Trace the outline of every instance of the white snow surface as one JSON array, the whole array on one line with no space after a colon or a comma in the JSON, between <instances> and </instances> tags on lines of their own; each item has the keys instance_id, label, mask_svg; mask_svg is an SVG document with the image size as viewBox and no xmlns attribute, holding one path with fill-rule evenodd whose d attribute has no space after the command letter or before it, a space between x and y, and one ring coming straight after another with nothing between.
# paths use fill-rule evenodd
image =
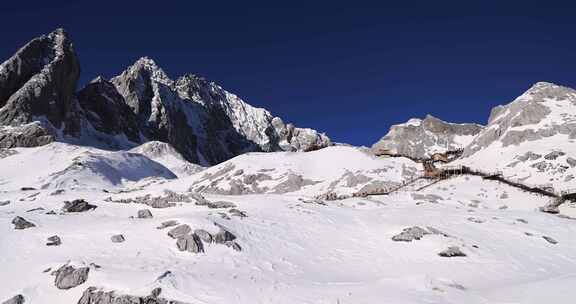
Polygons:
<instances>
[{"instance_id":1,"label":"white snow surface","mask_svg":"<svg viewBox=\"0 0 576 304\"><path fill-rule=\"evenodd\" d=\"M110 152L84 147L56 143L37 148L20 148L0 159L0 201L11 201L0 206L0 302L21 293L28 303L76 303L85 289L94 286L124 294L146 296L155 287L162 287L161 297L189 303L487 303L574 303L576 278L576 220L542 213L537 208L547 203L548 199L476 177L459 177L440 182L419 192L403 191L392 195L319 202L312 197L332 186L333 191L348 192L346 172L361 174L382 181L399 181L410 174L401 172L419 169L416 164L402 158L377 159L355 148L338 146L307 153L250 153L184 178L171 178L166 167L141 154L125 152ZM247 217L234 217L227 209L212 209L189 202L178 202L172 207L156 209L140 204L112 202L119 199L163 195L167 190L186 195L190 186L203 184L206 175L226 171L211 181L223 187L227 178L233 179L250 174L265 173L274 178L261 183L281 184L280 176L292 173L318 183L280 194L266 192L259 194L231 195L204 194L209 201L232 201ZM221 225L234 234L242 250L238 252L223 245L205 243L205 253L180 252L166 231L155 228L168 219L216 234ZM122 174L122 182L114 185L101 165L66 178L76 178L80 185L50 180L51 174L62 171L79 158L83 160L95 158ZM67 290L56 289L50 272L69 262L73 265L91 267L87 282ZM442 231L411 242L395 242L390 238L411 226L430 227ZM98 206L95 210L78 213L61 213L63 202L80 198ZM11 223L15 216L22 216L37 226L16 231ZM457 246L468 256L447 258L437 254L450 246ZM61 246L45 246L46 238L57 234L62 240ZM151 209L153 218L134 218L140 209ZM576 215L575 208L569 204L561 207L564 215ZM112 244L110 236L123 233L127 241ZM64 191L58 195L51 195L56 188L41 189L48 182ZM557 244L548 243L542 236L553 238ZM20 191L24 185L39 190ZM168 270L171 274L159 279ZM53 209L56 214L45 214Z\"/></svg>"}]
</instances>

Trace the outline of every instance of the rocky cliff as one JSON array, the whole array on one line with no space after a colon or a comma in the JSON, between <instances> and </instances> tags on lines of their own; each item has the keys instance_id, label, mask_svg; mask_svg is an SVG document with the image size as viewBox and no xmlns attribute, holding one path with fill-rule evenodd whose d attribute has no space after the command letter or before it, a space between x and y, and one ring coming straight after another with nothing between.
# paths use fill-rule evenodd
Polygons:
<instances>
[{"instance_id":1,"label":"rocky cliff","mask_svg":"<svg viewBox=\"0 0 576 304\"><path fill-rule=\"evenodd\" d=\"M246 152L255 151L311 151L331 145L330 138L312 129L297 128L291 124L287 124L264 109L252 107L238 97L212 82L191 74L173 80L151 59L143 57L119 75L108 81L100 76L76 93L76 87L80 72L79 64L71 41L64 29L58 29L50 34L34 39L0 66L0 147L21 147L42 145L55 140L117 148L124 148L150 141L162 141L170 144L189 161L204 165L212 165Z\"/></svg>"},{"instance_id":2,"label":"rocky cliff","mask_svg":"<svg viewBox=\"0 0 576 304\"><path fill-rule=\"evenodd\" d=\"M413 158L422 158L427 157L436 152L442 152L462 148L469 144L474 138L484 128L480 125L467 123L463 124L448 123L428 114L424 119L411 119L405 123L392 126L389 131L385 136L372 146L373 152L377 154L399 155L406 156Z\"/></svg>"}]
</instances>

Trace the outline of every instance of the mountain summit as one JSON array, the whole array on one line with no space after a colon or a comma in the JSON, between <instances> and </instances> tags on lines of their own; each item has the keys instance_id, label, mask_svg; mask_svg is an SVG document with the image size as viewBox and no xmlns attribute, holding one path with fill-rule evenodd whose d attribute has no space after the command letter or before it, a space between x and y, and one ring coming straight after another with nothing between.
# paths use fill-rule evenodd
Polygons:
<instances>
[{"instance_id":1,"label":"mountain summit","mask_svg":"<svg viewBox=\"0 0 576 304\"><path fill-rule=\"evenodd\" d=\"M34 39L0 66L0 147L23 147L38 146L54 141L64 141L115 149L126 148L154 140L169 143L189 161L204 165L216 164L243 153L253 151L311 151L331 145L330 139L325 135L311 129L298 128L284 122L264 109L253 107L216 84L191 74L172 80L152 59L145 57L141 58L119 75L108 81L100 76L76 93L76 87L80 72L79 64L70 39L62 28L51 33Z\"/></svg>"}]
</instances>

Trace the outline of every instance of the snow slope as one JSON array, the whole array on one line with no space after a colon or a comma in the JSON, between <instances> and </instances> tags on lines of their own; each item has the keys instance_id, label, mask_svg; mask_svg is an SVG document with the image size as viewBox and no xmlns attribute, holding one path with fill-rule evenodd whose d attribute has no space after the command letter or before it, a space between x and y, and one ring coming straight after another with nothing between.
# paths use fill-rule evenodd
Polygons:
<instances>
[{"instance_id":1,"label":"snow slope","mask_svg":"<svg viewBox=\"0 0 576 304\"><path fill-rule=\"evenodd\" d=\"M150 141L130 150L131 152L138 153L147 157L152 160L161 164L177 175L179 177L183 177L188 176L203 170L204 167L189 162L176 150L170 144L156 141Z\"/></svg>"},{"instance_id":2,"label":"snow slope","mask_svg":"<svg viewBox=\"0 0 576 304\"><path fill-rule=\"evenodd\" d=\"M422 166L412 161L402 158L377 158L354 147L340 146L335 146L307 153L288 152L266 153L247 153L208 169L190 178L192 190L205 193L229 194L272 193L299 193L311 195L317 195L329 192L341 195L350 194L372 187L389 187L397 184L416 175Z\"/></svg>"},{"instance_id":3,"label":"snow slope","mask_svg":"<svg viewBox=\"0 0 576 304\"><path fill-rule=\"evenodd\" d=\"M43 189L34 200L18 201L25 193L18 191L3 192L3 198L13 202L0 208L0 252L19 253L1 255L0 294L5 298L20 293L26 297L26 303L76 303L87 286L95 286L125 294L145 296L152 288L161 287L163 297L190 303L532 303L571 303L576 294L571 286L576 282L576 264L571 256L576 252L576 221L535 211L546 200L478 178L462 178L443 181L421 193L401 193L389 197L357 198L319 204L306 201L307 196L295 194L265 194L234 196L207 195L206 199L232 201L248 217L223 217L220 213L230 213L225 209L214 209L183 202L169 208L152 209L153 218L145 219L132 218L144 205L109 202L106 197L142 196L155 190L142 189L131 193L113 194L91 191L70 190L59 196L51 196ZM174 240L156 227L166 220L173 220L214 233L219 230L213 223L223 226L236 235L243 251L237 252L223 245L206 244L205 253L195 254L177 251ZM54 288L53 277L43 271L49 268L53 270L68 262L77 266L95 264L100 267L91 266L87 282L68 291ZM84 197L99 207L86 213L46 215L46 211L60 209L63 201ZM442 232L409 242L395 242L390 238L411 226L432 227ZM23 216L38 226L25 230L13 230L10 222L15 215ZM459 246L467 256L448 258L437 255L449 246ZM186 182L183 178L152 187L186 193L180 189ZM45 238L55 234L62 238L62 245L55 247L44 246ZM125 243L112 243L109 237L121 233L126 237ZM558 244L548 243L542 236L552 237ZM41 211L25 211L37 207L46 209Z\"/></svg>"},{"instance_id":4,"label":"snow slope","mask_svg":"<svg viewBox=\"0 0 576 304\"><path fill-rule=\"evenodd\" d=\"M176 175L160 164L140 154L120 151L111 152L88 147L84 147L55 142L44 146L33 148L24 148L10 149L17 153L3 158L0 173L0 186L5 190L12 190L27 187L42 189L93 188L103 189L121 187L128 183L133 183L148 179L174 179Z\"/></svg>"}]
</instances>

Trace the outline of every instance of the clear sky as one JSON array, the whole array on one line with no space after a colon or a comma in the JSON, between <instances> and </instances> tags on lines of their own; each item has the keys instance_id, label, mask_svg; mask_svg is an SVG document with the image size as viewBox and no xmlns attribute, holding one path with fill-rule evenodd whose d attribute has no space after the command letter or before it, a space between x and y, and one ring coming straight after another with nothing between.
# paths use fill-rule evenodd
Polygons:
<instances>
[{"instance_id":1,"label":"clear sky","mask_svg":"<svg viewBox=\"0 0 576 304\"><path fill-rule=\"evenodd\" d=\"M485 123L492 106L510 102L537 81L546 81L576 87L576 11L569 2L531 1L379 1L392 4L370 4L360 1L270 1L262 2L240 1L127 1L22 1L1 0L0 5L0 58L6 59L31 38L63 26L72 36L82 67L81 85L100 74L108 78L117 74L141 56L150 56L173 78L185 73L198 74L216 82L253 105L266 108L286 121L327 132L335 141L361 145L371 145L387 132L390 125L429 113L448 121Z\"/></svg>"}]
</instances>

